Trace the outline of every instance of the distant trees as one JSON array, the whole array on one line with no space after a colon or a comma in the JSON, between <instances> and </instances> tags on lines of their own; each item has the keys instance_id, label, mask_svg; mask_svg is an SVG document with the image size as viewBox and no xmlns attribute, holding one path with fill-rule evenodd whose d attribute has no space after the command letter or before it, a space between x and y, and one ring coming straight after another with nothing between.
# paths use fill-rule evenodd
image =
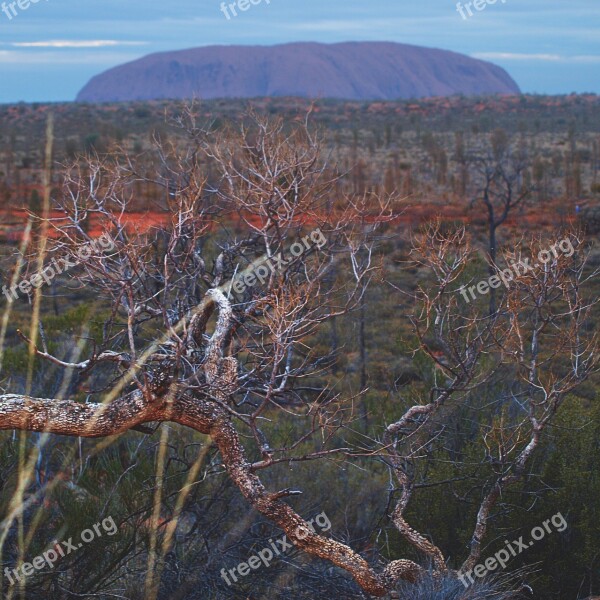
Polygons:
<instances>
[{"instance_id":1,"label":"distant trees","mask_svg":"<svg viewBox=\"0 0 600 600\"><path fill-rule=\"evenodd\" d=\"M421 143L432 161L435 180L438 185L445 185L448 169L448 159L447 154L443 146L431 132L426 132L422 137Z\"/></svg>"},{"instance_id":2,"label":"distant trees","mask_svg":"<svg viewBox=\"0 0 600 600\"><path fill-rule=\"evenodd\" d=\"M84 151L88 153L97 152L101 153L106 151L106 146L102 137L99 133L91 133L86 135L83 139L83 147Z\"/></svg>"},{"instance_id":3,"label":"distant trees","mask_svg":"<svg viewBox=\"0 0 600 600\"><path fill-rule=\"evenodd\" d=\"M522 206L531 196L534 188L530 179L531 159L525 147L509 137L505 130L495 130L490 136L486 148L469 152L468 160L471 168L473 196L471 207L480 205L486 216L488 235L488 255L490 276L495 274L498 251L497 233L500 226L504 224L511 213ZM490 315L496 311L496 290L492 289L490 295Z\"/></svg>"},{"instance_id":4,"label":"distant trees","mask_svg":"<svg viewBox=\"0 0 600 600\"><path fill-rule=\"evenodd\" d=\"M29 201L29 210L34 214L41 217L42 203L42 199L37 189L33 189L31 193Z\"/></svg>"}]
</instances>

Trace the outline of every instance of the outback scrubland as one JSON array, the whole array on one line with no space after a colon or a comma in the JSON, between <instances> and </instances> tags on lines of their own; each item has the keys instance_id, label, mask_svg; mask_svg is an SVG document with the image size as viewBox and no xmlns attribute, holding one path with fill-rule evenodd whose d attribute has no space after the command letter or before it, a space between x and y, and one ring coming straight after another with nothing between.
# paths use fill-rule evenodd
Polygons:
<instances>
[{"instance_id":1,"label":"outback scrubland","mask_svg":"<svg viewBox=\"0 0 600 600\"><path fill-rule=\"evenodd\" d=\"M117 527L13 583L2 579L2 598L252 599L273 598L496 598L582 599L600 592L600 419L596 341L600 215L600 100L597 96L520 97L364 103L286 99L237 102L26 105L0 106L0 277L6 290L0 308L0 486L2 568L14 569L108 517ZM568 526L545 535L483 580L476 567L560 512ZM53 260L78 259L73 270L34 280ZM81 249L105 233L113 246L82 253ZM270 542L285 535L292 547L279 557ZM271 547L273 558L257 567L248 559ZM460 291L493 279L468 301ZM531 258L531 269L512 268Z\"/></svg>"}]
</instances>

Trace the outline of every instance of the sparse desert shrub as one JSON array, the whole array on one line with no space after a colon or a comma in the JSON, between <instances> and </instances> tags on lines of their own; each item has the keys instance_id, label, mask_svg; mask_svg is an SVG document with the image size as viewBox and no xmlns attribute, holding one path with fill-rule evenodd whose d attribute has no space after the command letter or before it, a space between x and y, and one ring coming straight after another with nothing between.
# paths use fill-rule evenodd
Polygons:
<instances>
[{"instance_id":1,"label":"sparse desert shrub","mask_svg":"<svg viewBox=\"0 0 600 600\"><path fill-rule=\"evenodd\" d=\"M578 216L579 225L585 232L585 233L594 235L600 233L600 206L597 205L591 206L582 209Z\"/></svg>"},{"instance_id":2,"label":"sparse desert shrub","mask_svg":"<svg viewBox=\"0 0 600 600\"><path fill-rule=\"evenodd\" d=\"M481 582L477 581L467 588L455 577L450 575L443 578L436 577L429 575L421 580L418 585L403 583L399 587L400 597L404 600L516 600L532 597L525 592L527 588L523 587L523 592L519 591L516 576L503 574L487 578Z\"/></svg>"}]
</instances>

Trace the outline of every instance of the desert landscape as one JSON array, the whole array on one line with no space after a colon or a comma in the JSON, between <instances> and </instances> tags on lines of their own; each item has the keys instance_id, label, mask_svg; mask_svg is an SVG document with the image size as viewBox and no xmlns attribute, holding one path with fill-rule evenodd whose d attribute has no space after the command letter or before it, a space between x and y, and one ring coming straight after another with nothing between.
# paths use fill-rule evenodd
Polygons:
<instances>
[{"instance_id":1,"label":"desert landscape","mask_svg":"<svg viewBox=\"0 0 600 600\"><path fill-rule=\"evenodd\" d=\"M184 2L174 13L135 1L121 10L72 6L65 20L88 34L68 40L50 5L7 5L3 15L10 32L0 56L0 235L0 599L17 600L186 600L365 599L432 600L592 600L600 595L600 431L598 323L600 288L600 96L579 84L579 70L593 69L596 10L577 4L590 23L584 33L569 20L566 4L541 17L539 29L521 22L511 53L497 51L498 36L538 0L525 0L525 9L482 1L446 7L391 7L390 21L433 32L460 31L461 40L444 36L445 50L399 36L362 42L368 31L386 29L383 13L349 1L344 18L308 1L305 16L274 2L239 0L203 11ZM70 99L50 84L46 100L31 93L25 75L33 64L42 78L44 64L61 70ZM573 64L548 32L561 21ZM337 40L328 29L362 33ZM23 75L15 76L11 56L19 57ZM51 38L32 33L43 25L53 32ZM134 24L144 14L145 34ZM301 41L289 32L312 32ZM529 31L537 46L524 46ZM211 40L212 29L228 41Z\"/></svg>"}]
</instances>

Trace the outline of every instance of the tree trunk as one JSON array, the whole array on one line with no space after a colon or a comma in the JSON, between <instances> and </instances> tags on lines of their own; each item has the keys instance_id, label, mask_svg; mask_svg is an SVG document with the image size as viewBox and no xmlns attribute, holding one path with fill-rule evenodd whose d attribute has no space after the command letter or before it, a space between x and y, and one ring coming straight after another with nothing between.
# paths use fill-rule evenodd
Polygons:
<instances>
[{"instance_id":1,"label":"tree trunk","mask_svg":"<svg viewBox=\"0 0 600 600\"><path fill-rule=\"evenodd\" d=\"M210 435L220 452L225 469L242 494L254 508L281 528L293 544L310 555L327 560L349 572L363 589L374 596L383 597L399 578L416 583L423 569L413 561L399 560L389 563L382 574L377 574L362 557L345 545L312 532L308 524L287 504L280 499L281 495L268 492L252 469L238 435L226 410L211 400L204 400L173 389L166 397L148 399L138 390L109 404L82 404L72 401L34 398L21 395L0 395L0 428L53 433L61 435L95 438L121 434L138 425L154 421L170 421L190 427L201 433Z\"/></svg>"}]
</instances>

